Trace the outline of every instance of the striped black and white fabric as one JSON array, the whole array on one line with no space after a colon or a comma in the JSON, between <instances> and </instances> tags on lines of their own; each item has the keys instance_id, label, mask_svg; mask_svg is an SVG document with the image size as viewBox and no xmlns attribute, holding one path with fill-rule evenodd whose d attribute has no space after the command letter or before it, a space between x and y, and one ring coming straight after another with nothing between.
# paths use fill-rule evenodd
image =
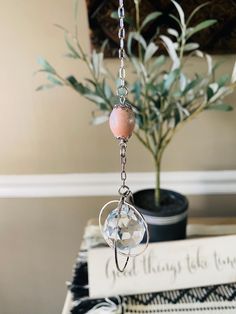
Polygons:
<instances>
[{"instance_id":1,"label":"striped black and white fabric","mask_svg":"<svg viewBox=\"0 0 236 314\"><path fill-rule=\"evenodd\" d=\"M186 313L197 314L236 314L236 283L231 284L205 287L154 293L126 296L117 296L107 299L89 299L89 292L88 279L87 256L88 250L93 247L105 246L99 230L98 226L91 225L86 228L83 242L74 267L74 273L72 282L67 285L73 296L73 307L71 311L72 314L81 314L88 313L101 314L105 313L120 314L126 313L135 314L147 313L146 314L164 313L188 314Z\"/></svg>"}]
</instances>

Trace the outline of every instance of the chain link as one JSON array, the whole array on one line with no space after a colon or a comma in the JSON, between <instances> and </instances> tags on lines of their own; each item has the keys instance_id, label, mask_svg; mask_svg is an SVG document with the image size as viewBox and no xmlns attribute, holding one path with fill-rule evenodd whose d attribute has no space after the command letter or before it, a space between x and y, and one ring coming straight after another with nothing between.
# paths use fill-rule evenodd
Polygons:
<instances>
[{"instance_id":1,"label":"chain link","mask_svg":"<svg viewBox=\"0 0 236 314\"><path fill-rule=\"evenodd\" d=\"M120 99L120 103L124 105L126 101L126 97L128 93L128 89L125 85L126 72L125 67L125 62L126 54L124 44L125 39L126 35L124 19L125 19L125 15L124 2L123 0L119 0L118 14L119 20L119 26L118 37L120 42L119 43L119 56L120 64L119 73L120 85L117 89L117 95L118 95Z\"/></svg>"}]
</instances>

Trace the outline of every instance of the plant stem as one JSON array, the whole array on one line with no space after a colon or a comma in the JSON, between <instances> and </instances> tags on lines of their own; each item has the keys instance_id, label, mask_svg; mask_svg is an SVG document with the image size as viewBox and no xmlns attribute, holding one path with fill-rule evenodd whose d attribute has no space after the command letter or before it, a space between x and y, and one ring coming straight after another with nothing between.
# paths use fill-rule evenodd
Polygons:
<instances>
[{"instance_id":1,"label":"plant stem","mask_svg":"<svg viewBox=\"0 0 236 314\"><path fill-rule=\"evenodd\" d=\"M139 0L135 0L134 3L135 1L136 15L136 30L139 35L140 33L140 15ZM140 62L142 58L142 56L141 45L139 41L138 44L138 56Z\"/></svg>"},{"instance_id":2,"label":"plant stem","mask_svg":"<svg viewBox=\"0 0 236 314\"><path fill-rule=\"evenodd\" d=\"M156 159L155 157L155 165L156 175L156 179L155 196L155 204L157 207L160 206L161 202L161 198L160 181L160 176L161 170L160 172L161 164L161 159L162 155L160 152L157 157Z\"/></svg>"}]
</instances>

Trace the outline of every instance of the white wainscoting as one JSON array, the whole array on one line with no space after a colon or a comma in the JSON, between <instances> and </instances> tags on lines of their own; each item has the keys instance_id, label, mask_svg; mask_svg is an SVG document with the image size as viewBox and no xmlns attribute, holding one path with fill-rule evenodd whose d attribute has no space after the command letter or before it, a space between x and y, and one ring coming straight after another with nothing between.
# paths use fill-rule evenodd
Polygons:
<instances>
[{"instance_id":1,"label":"white wainscoting","mask_svg":"<svg viewBox=\"0 0 236 314\"><path fill-rule=\"evenodd\" d=\"M68 197L91 196L95 196L116 195L118 187L120 183L120 173L80 173L80 174L20 175L0 175L0 198L25 198L48 197ZM162 187L175 190L188 195L213 194L236 194L236 170L230 171L208 171L186 172L165 172L161 174L162 183ZM155 173L128 173L128 183L132 191L153 187L155 182Z\"/></svg>"}]
</instances>

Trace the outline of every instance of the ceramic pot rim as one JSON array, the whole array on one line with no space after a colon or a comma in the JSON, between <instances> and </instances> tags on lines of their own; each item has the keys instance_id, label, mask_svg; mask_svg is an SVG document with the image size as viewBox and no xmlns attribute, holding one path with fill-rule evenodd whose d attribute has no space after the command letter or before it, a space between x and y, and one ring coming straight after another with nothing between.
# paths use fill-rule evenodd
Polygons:
<instances>
[{"instance_id":1,"label":"ceramic pot rim","mask_svg":"<svg viewBox=\"0 0 236 314\"><path fill-rule=\"evenodd\" d=\"M147 223L151 225L167 225L176 224L187 218L188 214L188 210L184 211L184 212L177 215L165 217L161 217L144 214L143 215Z\"/></svg>"},{"instance_id":2,"label":"ceramic pot rim","mask_svg":"<svg viewBox=\"0 0 236 314\"><path fill-rule=\"evenodd\" d=\"M179 210L176 214L176 212L174 213L173 211L172 215L162 216L164 215L159 215L158 212L152 211L149 210L136 204L135 204L137 208L141 211L145 219L149 225L169 225L176 224L182 221L187 218L188 214L188 199L183 195L178 192L172 190L164 189L160 189L182 200L182 205L180 205ZM141 190L137 191L133 194L134 196L138 194L153 190L154 189L143 189L145 190Z\"/></svg>"}]
</instances>

